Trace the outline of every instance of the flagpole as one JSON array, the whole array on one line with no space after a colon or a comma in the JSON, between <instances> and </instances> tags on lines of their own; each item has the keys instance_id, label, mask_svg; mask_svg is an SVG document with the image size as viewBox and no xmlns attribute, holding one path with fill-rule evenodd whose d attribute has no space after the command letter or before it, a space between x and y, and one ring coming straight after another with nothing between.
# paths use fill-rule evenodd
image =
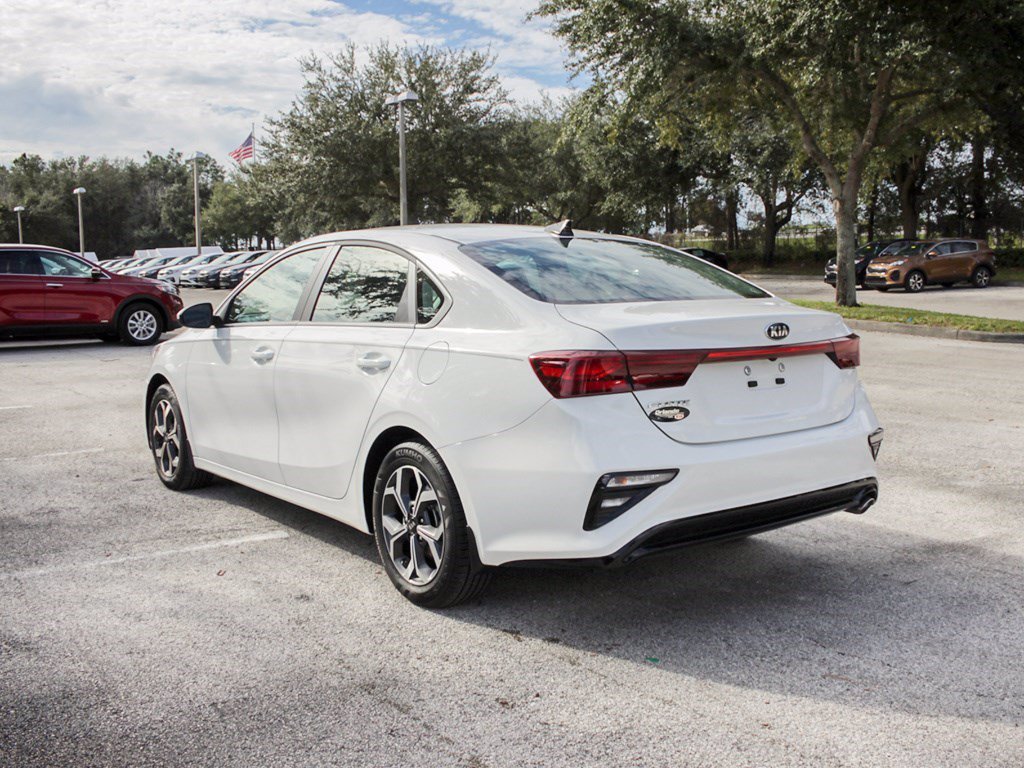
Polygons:
<instances>
[{"instance_id":1,"label":"flagpole","mask_svg":"<svg viewBox=\"0 0 1024 768\"><path fill-rule=\"evenodd\" d=\"M256 151L257 151L256 145L255 132L255 124L253 121L251 129L251 134L253 139L253 143L252 147L253 149L252 162L255 164L257 161Z\"/></svg>"}]
</instances>

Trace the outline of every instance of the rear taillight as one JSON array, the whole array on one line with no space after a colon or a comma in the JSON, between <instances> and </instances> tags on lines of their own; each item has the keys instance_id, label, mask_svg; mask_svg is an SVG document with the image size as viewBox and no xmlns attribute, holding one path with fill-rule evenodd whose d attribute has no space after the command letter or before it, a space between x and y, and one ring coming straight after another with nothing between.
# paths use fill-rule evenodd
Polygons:
<instances>
[{"instance_id":1,"label":"rear taillight","mask_svg":"<svg viewBox=\"0 0 1024 768\"><path fill-rule=\"evenodd\" d=\"M857 367L860 365L860 349L859 336L852 334L850 336L834 340L831 342L833 349L829 356L838 367L842 369Z\"/></svg>"},{"instance_id":2,"label":"rear taillight","mask_svg":"<svg viewBox=\"0 0 1024 768\"><path fill-rule=\"evenodd\" d=\"M554 397L561 398L631 391L625 356L619 352L581 351L555 351L531 356L530 361L538 378Z\"/></svg>"},{"instance_id":3,"label":"rear taillight","mask_svg":"<svg viewBox=\"0 0 1024 768\"><path fill-rule=\"evenodd\" d=\"M766 359L824 353L842 370L860 365L859 336L853 335L821 342L760 347L701 350L629 351L554 351L530 356L531 364L540 381L555 398L563 398L684 386L699 365L720 362Z\"/></svg>"}]
</instances>

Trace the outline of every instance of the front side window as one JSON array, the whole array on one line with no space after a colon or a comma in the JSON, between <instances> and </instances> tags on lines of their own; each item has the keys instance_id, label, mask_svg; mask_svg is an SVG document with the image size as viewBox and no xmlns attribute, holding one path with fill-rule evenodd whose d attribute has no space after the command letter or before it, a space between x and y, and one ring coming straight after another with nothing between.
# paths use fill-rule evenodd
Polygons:
<instances>
[{"instance_id":1,"label":"front side window","mask_svg":"<svg viewBox=\"0 0 1024 768\"><path fill-rule=\"evenodd\" d=\"M345 246L340 250L324 282L316 303L312 318L314 322L369 323L410 323L406 294L410 262L401 255L380 248L365 246Z\"/></svg>"},{"instance_id":2,"label":"front side window","mask_svg":"<svg viewBox=\"0 0 1024 768\"><path fill-rule=\"evenodd\" d=\"M254 278L232 301L225 322L232 323L289 322L293 319L307 284L313 271L327 252L333 249L333 244L293 254L276 263Z\"/></svg>"},{"instance_id":3,"label":"front side window","mask_svg":"<svg viewBox=\"0 0 1024 768\"><path fill-rule=\"evenodd\" d=\"M45 275L53 277L90 277L92 268L81 261L72 257L57 253L46 252L38 254L43 266Z\"/></svg>"},{"instance_id":4,"label":"front side window","mask_svg":"<svg viewBox=\"0 0 1024 768\"><path fill-rule=\"evenodd\" d=\"M722 298L763 298L769 295L752 285L700 259L652 243L581 237L564 240L551 236L492 241L463 245L460 250L523 293L540 301L569 304L663 301Z\"/></svg>"}]
</instances>

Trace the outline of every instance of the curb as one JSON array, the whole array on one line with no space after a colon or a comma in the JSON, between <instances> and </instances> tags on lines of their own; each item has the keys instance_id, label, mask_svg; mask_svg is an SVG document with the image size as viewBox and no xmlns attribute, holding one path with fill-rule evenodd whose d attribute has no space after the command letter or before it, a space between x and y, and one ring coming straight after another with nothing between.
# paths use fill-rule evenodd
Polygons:
<instances>
[{"instance_id":1,"label":"curb","mask_svg":"<svg viewBox=\"0 0 1024 768\"><path fill-rule=\"evenodd\" d=\"M861 320L843 318L845 323L853 329L874 331L939 338L953 339L984 342L1024 344L1024 333L1007 333L987 332L922 325L905 324L881 321Z\"/></svg>"}]
</instances>

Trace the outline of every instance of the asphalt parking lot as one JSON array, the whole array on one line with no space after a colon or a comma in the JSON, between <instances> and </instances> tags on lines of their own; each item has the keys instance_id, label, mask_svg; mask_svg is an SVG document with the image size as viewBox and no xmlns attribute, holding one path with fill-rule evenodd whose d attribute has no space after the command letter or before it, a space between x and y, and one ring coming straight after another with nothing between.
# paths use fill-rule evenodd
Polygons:
<instances>
[{"instance_id":1,"label":"asphalt parking lot","mask_svg":"<svg viewBox=\"0 0 1024 768\"><path fill-rule=\"evenodd\" d=\"M505 571L479 601L443 613L423 611L402 600L381 570L370 538L333 521L227 482L189 494L172 494L157 481L145 444L141 400L151 351L97 343L9 346L0 356L0 765L633 766L703 765L796 766L1019 766L1024 764L1024 410L1024 347L865 332L861 375L887 433L879 464L882 500L865 516L833 515L737 543L693 548L622 571Z\"/></svg>"}]
</instances>

